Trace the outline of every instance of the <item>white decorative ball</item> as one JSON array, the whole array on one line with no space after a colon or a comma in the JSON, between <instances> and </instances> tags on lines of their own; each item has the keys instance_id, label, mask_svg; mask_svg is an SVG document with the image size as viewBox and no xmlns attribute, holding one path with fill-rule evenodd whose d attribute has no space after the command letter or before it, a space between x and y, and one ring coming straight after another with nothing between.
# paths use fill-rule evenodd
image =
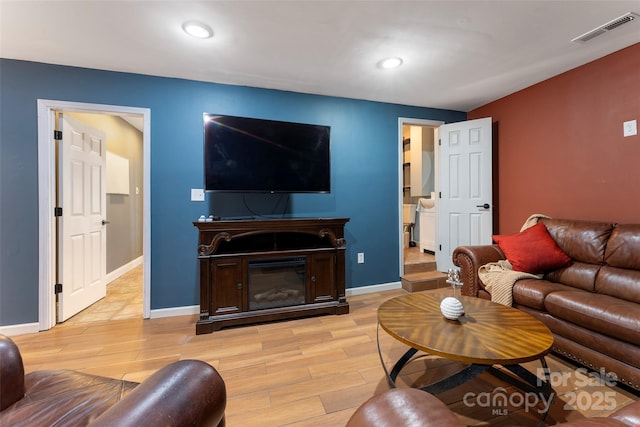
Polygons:
<instances>
[{"instance_id":1,"label":"white decorative ball","mask_svg":"<svg viewBox=\"0 0 640 427\"><path fill-rule=\"evenodd\" d=\"M445 318L452 320L456 320L464 314L464 309L462 303L457 299L453 297L447 297L442 300L440 305L441 311Z\"/></svg>"}]
</instances>

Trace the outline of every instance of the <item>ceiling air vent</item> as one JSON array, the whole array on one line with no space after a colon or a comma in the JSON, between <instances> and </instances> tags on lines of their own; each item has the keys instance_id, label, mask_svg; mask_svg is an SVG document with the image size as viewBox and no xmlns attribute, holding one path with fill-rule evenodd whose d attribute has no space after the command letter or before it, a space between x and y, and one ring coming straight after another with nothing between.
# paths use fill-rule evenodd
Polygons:
<instances>
[{"instance_id":1,"label":"ceiling air vent","mask_svg":"<svg viewBox=\"0 0 640 427\"><path fill-rule=\"evenodd\" d=\"M635 20L640 20L640 15L632 12L629 12L608 22L577 37L571 40L573 42L580 43L584 43L592 39L605 33Z\"/></svg>"}]
</instances>

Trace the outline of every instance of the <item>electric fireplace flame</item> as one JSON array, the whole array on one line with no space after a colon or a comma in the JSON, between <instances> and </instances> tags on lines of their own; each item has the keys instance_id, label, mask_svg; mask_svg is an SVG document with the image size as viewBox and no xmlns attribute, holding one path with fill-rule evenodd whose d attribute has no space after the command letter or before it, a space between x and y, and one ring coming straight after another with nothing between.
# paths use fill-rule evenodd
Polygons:
<instances>
[{"instance_id":1,"label":"electric fireplace flame","mask_svg":"<svg viewBox=\"0 0 640 427\"><path fill-rule=\"evenodd\" d=\"M250 261L248 267L249 310L258 310L291 306L305 304L306 257L288 257L287 258L265 259Z\"/></svg>"}]
</instances>

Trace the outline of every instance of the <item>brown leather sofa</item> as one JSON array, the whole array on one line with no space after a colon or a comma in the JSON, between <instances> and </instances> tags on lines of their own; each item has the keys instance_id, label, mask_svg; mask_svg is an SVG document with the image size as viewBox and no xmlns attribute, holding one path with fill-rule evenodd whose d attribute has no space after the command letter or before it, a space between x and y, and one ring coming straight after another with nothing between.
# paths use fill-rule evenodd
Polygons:
<instances>
[{"instance_id":1,"label":"brown leather sofa","mask_svg":"<svg viewBox=\"0 0 640 427\"><path fill-rule=\"evenodd\" d=\"M640 225L633 225L546 218L541 220L558 247L573 260L568 266L545 272L542 279L523 279L516 281L513 287L513 306L534 316L547 325L554 335L553 351L571 359L590 369L611 375L615 381L640 391ZM463 283L462 294L488 299L492 298L478 276L478 269L485 264L505 259L503 252L496 244L484 246L462 246L455 249L452 255L454 264L460 268L460 278Z\"/></svg>"},{"instance_id":2,"label":"brown leather sofa","mask_svg":"<svg viewBox=\"0 0 640 427\"><path fill-rule=\"evenodd\" d=\"M403 388L401 389L393 389L372 397L358 408L347 423L347 427L461 427L465 426L454 413L449 410L447 406L431 394L418 389ZM619 409L607 417L594 417L556 425L564 427L637 427L640 423L640 401L635 401Z\"/></svg>"},{"instance_id":3,"label":"brown leather sofa","mask_svg":"<svg viewBox=\"0 0 640 427\"><path fill-rule=\"evenodd\" d=\"M226 391L224 382L216 370L205 362L194 360L180 360L164 367L140 384L132 382L108 378L67 370L49 370L35 371L25 375L22 359L18 348L10 338L0 335L0 426L93 426L141 427L146 426L225 426Z\"/></svg>"}]
</instances>

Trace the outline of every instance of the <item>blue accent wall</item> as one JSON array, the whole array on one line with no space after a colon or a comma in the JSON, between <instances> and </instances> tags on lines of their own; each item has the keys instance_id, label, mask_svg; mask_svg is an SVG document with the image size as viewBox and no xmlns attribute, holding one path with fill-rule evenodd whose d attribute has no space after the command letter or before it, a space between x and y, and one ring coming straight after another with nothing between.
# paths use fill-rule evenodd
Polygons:
<instances>
[{"instance_id":1,"label":"blue accent wall","mask_svg":"<svg viewBox=\"0 0 640 427\"><path fill-rule=\"evenodd\" d=\"M283 213L297 217L350 217L346 226L347 254L346 280L348 288L399 281L398 195L398 117L406 117L454 122L466 119L466 113L350 99L79 68L1 59L0 68L0 326L38 322L38 228L37 99L45 99L148 108L151 112L151 189L151 223L151 309L198 305L199 301L198 276L196 253L197 230L191 223L201 215L213 214L225 217L248 216L254 213L277 216ZM294 194L290 196L254 194L247 195L208 193L205 202L190 202L190 188L203 188L203 112L320 124L331 126L332 192L328 194ZM356 264L357 252L366 252L366 264Z\"/></svg>"}]
</instances>

